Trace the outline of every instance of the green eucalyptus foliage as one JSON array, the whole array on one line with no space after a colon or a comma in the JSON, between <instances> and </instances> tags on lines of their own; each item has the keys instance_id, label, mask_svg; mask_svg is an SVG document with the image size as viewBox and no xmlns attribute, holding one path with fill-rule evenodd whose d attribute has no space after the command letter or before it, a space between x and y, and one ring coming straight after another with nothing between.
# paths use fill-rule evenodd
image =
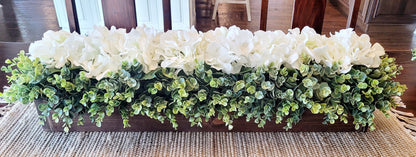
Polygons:
<instances>
[{"instance_id":1,"label":"green eucalyptus foliage","mask_svg":"<svg viewBox=\"0 0 416 157\"><path fill-rule=\"evenodd\" d=\"M162 68L146 73L142 72L142 65L136 60L131 63L123 62L121 71L114 73L109 73L107 77L100 80L87 78L83 69L68 64L59 69L45 66L37 59L31 60L21 52L18 57L6 61L8 67L1 67L4 72L11 73L7 80L12 84L9 89L2 93L2 97L9 102L21 101L25 105L37 99L47 100L45 104L40 104L37 108L41 111L40 122L44 122L47 116L51 116L55 122L63 121L65 132L74 124L83 125L85 119L78 115L88 115L90 120L99 126L106 116L110 116L115 112L120 112L125 127L130 127L129 118L135 115L144 115L162 122L169 121L175 129L179 126L176 122L175 115L184 115L192 125L202 126L202 122L216 117L225 122L229 129L233 128L232 123L234 119L245 116L247 121L254 120L260 128L275 117L275 123L286 123L285 129L290 129L295 124L300 121L304 112L308 110L315 114L321 113L325 115L323 123L333 124L337 120L348 123L347 116L353 116L356 129L363 126L369 126L371 130L375 129L373 111L378 109L387 115L386 111L397 106L390 96L401 96L406 86L392 80L403 69L395 64L395 59L384 55L380 68L369 68L365 66L356 65L347 73L343 74L337 73L339 67L337 63L330 67L326 67L311 61L310 63L301 65L300 70L283 67L277 68L272 65L256 68L243 67L239 74L226 74L216 70L201 62L198 63L196 69L192 75L188 75L176 69Z\"/></svg>"},{"instance_id":2,"label":"green eucalyptus foliage","mask_svg":"<svg viewBox=\"0 0 416 157\"><path fill-rule=\"evenodd\" d=\"M416 60L416 48L415 48L411 50L412 52L412 56L411 60L413 61Z\"/></svg>"}]
</instances>

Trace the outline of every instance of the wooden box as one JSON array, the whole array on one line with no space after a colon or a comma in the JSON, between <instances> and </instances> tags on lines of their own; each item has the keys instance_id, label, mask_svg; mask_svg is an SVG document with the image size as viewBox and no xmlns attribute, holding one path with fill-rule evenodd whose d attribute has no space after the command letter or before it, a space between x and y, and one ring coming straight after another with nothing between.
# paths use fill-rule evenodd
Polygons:
<instances>
[{"instance_id":1,"label":"wooden box","mask_svg":"<svg viewBox=\"0 0 416 157\"><path fill-rule=\"evenodd\" d=\"M80 132L89 131L114 131L119 132L126 131L180 131L203 132L274 132L287 131L283 128L286 124L285 119L279 124L275 124L275 118L267 122L264 128L259 128L257 124L252 120L246 123L245 117L242 117L233 121L233 129L229 130L221 120L214 118L202 123L202 128L197 126L190 127L191 123L183 116L177 116L178 129L176 130L172 128L172 124L167 121L163 123L157 120L149 118L145 116L135 116L129 118L129 123L131 127L124 128L121 116L117 110L110 117L106 116L102 122L101 127L97 127L95 123L91 123L88 116L84 116L84 125L79 126L74 123L70 129L70 131L82 131ZM349 123L345 124L337 120L334 124L327 124L329 125L322 124L324 116L323 114L312 114L309 110L303 114L301 121L288 130L291 132L339 132L362 131L367 131L366 127L355 130L355 125L352 124L354 118L350 117L348 119ZM52 120L51 115L47 118L43 130L51 132L60 131L64 131L62 126L63 122L56 123ZM74 118L74 122L78 121ZM36 104L41 101L37 101Z\"/></svg>"}]
</instances>

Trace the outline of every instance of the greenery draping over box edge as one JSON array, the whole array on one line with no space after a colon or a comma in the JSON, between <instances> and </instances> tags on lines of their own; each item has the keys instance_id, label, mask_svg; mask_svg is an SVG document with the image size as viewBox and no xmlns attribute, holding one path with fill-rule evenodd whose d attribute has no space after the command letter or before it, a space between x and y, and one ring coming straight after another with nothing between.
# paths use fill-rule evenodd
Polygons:
<instances>
[{"instance_id":1,"label":"greenery draping over box edge","mask_svg":"<svg viewBox=\"0 0 416 157\"><path fill-rule=\"evenodd\" d=\"M354 117L354 123L357 129L361 126L369 126L370 130L375 129L373 112L378 109L388 116L387 111L397 106L391 97L401 95L407 87L391 79L400 73L402 67L395 64L395 59L387 56L382 56L382 61L379 67L371 68L361 65L354 65L348 73L339 73L339 67L337 63L330 67L312 61L302 64L299 69L293 69L282 66L278 68L272 65L259 67L243 67L239 73L233 74L227 74L217 70L202 62L197 61L194 73L189 75L175 68L164 68L160 67L147 73L143 72L141 64L136 60L129 62L123 61L121 71L108 73L108 77L99 80L85 76L86 72L80 67L67 63L60 68L49 67L41 62L39 58L31 59L22 52L17 57L6 61L8 66L2 67L3 71L12 74L7 78L12 85L0 95L8 102L20 101L25 105L37 99L44 99L48 102L37 107L41 112L39 123L44 123L47 116L51 116L55 122L64 121L63 129L67 132L72 125L83 125L84 120L81 115L75 123L74 116L87 114L92 122L100 127L103 120L114 112L115 108L119 109L125 127L130 127L129 118L135 115L144 115L158 120L170 122L174 128L178 127L174 116L182 113L194 125L201 126L202 121L218 116L231 130L233 119L244 116L249 120L253 118L260 128L272 118L276 118L275 123L280 123L285 119L285 129L290 129L295 124L300 121L305 110L309 110L315 114L321 113L325 115L323 122L331 124L338 120L348 123L346 117L350 115Z\"/></svg>"}]
</instances>

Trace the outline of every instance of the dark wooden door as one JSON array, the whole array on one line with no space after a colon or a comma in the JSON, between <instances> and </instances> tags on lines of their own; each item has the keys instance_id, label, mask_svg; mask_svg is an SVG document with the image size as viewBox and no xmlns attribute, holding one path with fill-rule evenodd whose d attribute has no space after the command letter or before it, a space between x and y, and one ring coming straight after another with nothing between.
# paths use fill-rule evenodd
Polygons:
<instances>
[{"instance_id":1,"label":"dark wooden door","mask_svg":"<svg viewBox=\"0 0 416 157\"><path fill-rule=\"evenodd\" d=\"M135 28L137 25L135 6L135 4L134 0L101 0L104 20L105 26L109 27L114 26L117 28L125 28L129 31L131 28Z\"/></svg>"},{"instance_id":2,"label":"dark wooden door","mask_svg":"<svg viewBox=\"0 0 416 157\"><path fill-rule=\"evenodd\" d=\"M416 23L416 0L374 0L369 2L369 6L368 10L369 12L367 15L366 19L366 23L395 24L411 24Z\"/></svg>"}]
</instances>

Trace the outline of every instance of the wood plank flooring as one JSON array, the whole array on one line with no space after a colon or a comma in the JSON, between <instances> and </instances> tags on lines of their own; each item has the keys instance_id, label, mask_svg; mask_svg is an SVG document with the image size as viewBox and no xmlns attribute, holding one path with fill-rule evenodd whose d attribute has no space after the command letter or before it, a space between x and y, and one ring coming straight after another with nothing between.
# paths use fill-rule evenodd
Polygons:
<instances>
[{"instance_id":1,"label":"wood plank flooring","mask_svg":"<svg viewBox=\"0 0 416 157\"><path fill-rule=\"evenodd\" d=\"M199 30L204 32L216 28L214 27L223 26L228 27L234 25L238 26L243 29L247 29L251 31L255 31L259 30L260 22L260 15L261 1L250 1L252 18L251 22L247 21L247 16L245 8L245 5L235 4L220 4L218 8L218 15L216 20L211 20L211 16L202 18L201 16L197 17L197 23L195 27ZM384 46L387 51L407 51L416 46L416 35L412 33L393 32L387 33L382 30L379 31L375 30L374 32L368 33L373 43L377 42ZM291 22L293 6L293 0L269 0L269 6L268 17L267 30L282 30L286 32L291 26ZM346 27L347 18L338 11L331 3L327 3L322 34L328 35ZM199 8L205 12L207 7L205 4L202 8ZM357 34L363 34L361 30L357 29Z\"/></svg>"},{"instance_id":2,"label":"wood plank flooring","mask_svg":"<svg viewBox=\"0 0 416 157\"><path fill-rule=\"evenodd\" d=\"M52 0L0 0L0 4L4 5L0 9L0 41L11 42L29 42L41 39L44 32L48 30L60 30L57 20L54 5Z\"/></svg>"},{"instance_id":3,"label":"wood plank flooring","mask_svg":"<svg viewBox=\"0 0 416 157\"><path fill-rule=\"evenodd\" d=\"M0 4L4 6L0 8L0 66L4 65L4 60L16 55L22 47L21 45L26 45L31 42L41 39L43 33L48 30L60 30L57 20L52 0L0 0ZM408 89L403 97L405 103L408 107L404 110L412 112L416 114L416 62L410 62L411 55L409 50L416 46L416 35L411 33L403 33L399 32L391 33L386 33L381 30L369 34L372 42L379 42L388 51L391 56L397 57L397 62L404 66L403 74L398 77L397 80L408 85ZM252 31L259 31L260 21L260 11L261 1L251 0L252 21L248 23L245 5L233 4L220 4L218 11L218 15L216 20L211 20L212 13L209 9L214 7L207 5L197 5L197 12L201 11L210 12L205 14L207 16L197 16L197 20L196 29L205 32L219 26L228 26L236 25L243 29L248 29ZM291 26L290 24L293 4L293 0L270 0L267 30L275 30L279 29L286 32ZM347 19L329 2L326 9L322 34L328 35L345 27ZM4 86L7 82L4 73L0 73L0 86ZM359 30L355 30L360 34L363 33ZM0 87L0 91L4 90Z\"/></svg>"},{"instance_id":4,"label":"wood plank flooring","mask_svg":"<svg viewBox=\"0 0 416 157\"><path fill-rule=\"evenodd\" d=\"M401 72L401 73L395 80L400 82L402 84L406 84L407 88L408 88L405 92L401 97L403 101L403 103L408 107L404 108L397 108L397 109L408 112L412 112L415 116L416 114L416 61L410 61L411 56L412 56L410 52L408 51L390 51L392 52L388 52L388 55L396 58L396 63L400 65L404 68Z\"/></svg>"}]
</instances>

